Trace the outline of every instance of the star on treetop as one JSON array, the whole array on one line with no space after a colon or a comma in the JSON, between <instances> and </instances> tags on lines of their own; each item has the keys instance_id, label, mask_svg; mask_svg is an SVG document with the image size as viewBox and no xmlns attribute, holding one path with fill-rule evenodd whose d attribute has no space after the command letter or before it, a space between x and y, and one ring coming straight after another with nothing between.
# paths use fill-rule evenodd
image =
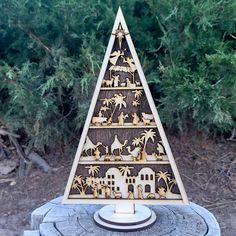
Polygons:
<instances>
[{"instance_id":1,"label":"star on treetop","mask_svg":"<svg viewBox=\"0 0 236 236\"><path fill-rule=\"evenodd\" d=\"M119 24L118 29L116 29L115 33L113 33L111 34L116 36L117 39L118 37L119 42L119 46L121 50L121 47L122 41L125 35L130 34L126 32L125 32L121 26L121 24Z\"/></svg>"}]
</instances>

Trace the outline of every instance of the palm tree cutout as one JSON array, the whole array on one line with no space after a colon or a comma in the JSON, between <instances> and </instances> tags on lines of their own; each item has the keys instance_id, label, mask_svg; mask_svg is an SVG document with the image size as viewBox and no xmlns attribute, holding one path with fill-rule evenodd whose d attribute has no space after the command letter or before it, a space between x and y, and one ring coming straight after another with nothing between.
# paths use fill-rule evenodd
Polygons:
<instances>
[{"instance_id":1,"label":"palm tree cutout","mask_svg":"<svg viewBox=\"0 0 236 236\"><path fill-rule=\"evenodd\" d=\"M101 107L100 111L102 111L102 110L106 112L107 116L107 118L109 117L108 121L107 119L107 124L111 124L112 123L112 119L113 115L108 115L108 111L107 113L108 109L110 112L112 109L112 104L114 103L114 99L112 98L103 98L105 99L100 99L100 101L104 101L102 103L104 106Z\"/></svg>"},{"instance_id":2,"label":"palm tree cutout","mask_svg":"<svg viewBox=\"0 0 236 236\"><path fill-rule=\"evenodd\" d=\"M88 173L92 176L84 177L81 175L76 175L73 180L72 187L72 189L76 189L78 191L81 196L85 196L87 188L91 188L93 192L94 197L97 198L98 198L98 191L99 185L96 183L95 176L96 175L98 174L100 170L100 166L96 166L90 165L91 166L86 166L85 169L88 169Z\"/></svg>"},{"instance_id":3,"label":"palm tree cutout","mask_svg":"<svg viewBox=\"0 0 236 236\"><path fill-rule=\"evenodd\" d=\"M88 172L90 174L94 177L95 175L99 173L100 169L100 166L96 166L90 165L91 166L87 166L84 168L89 169Z\"/></svg>"},{"instance_id":4,"label":"palm tree cutout","mask_svg":"<svg viewBox=\"0 0 236 236\"><path fill-rule=\"evenodd\" d=\"M157 181L160 182L160 180L163 180L165 182L166 188L167 189L169 189L168 182L170 179L170 175L167 171L165 172L159 171L156 175L157 179L158 177ZM158 191L164 191L162 190L158 189L160 190ZM162 196L163 198L163 194L161 194Z\"/></svg>"},{"instance_id":5,"label":"palm tree cutout","mask_svg":"<svg viewBox=\"0 0 236 236\"><path fill-rule=\"evenodd\" d=\"M106 115L108 115L107 112L108 110L109 112L110 108L106 106L102 106L100 110L102 112L106 112Z\"/></svg>"},{"instance_id":6,"label":"palm tree cutout","mask_svg":"<svg viewBox=\"0 0 236 236\"><path fill-rule=\"evenodd\" d=\"M123 105L126 109L127 105L126 102L123 100L127 97L125 96L123 96L120 92L119 94L115 94L113 98L114 104L115 104L115 108L117 108L119 105L119 111L122 107Z\"/></svg>"},{"instance_id":7,"label":"palm tree cutout","mask_svg":"<svg viewBox=\"0 0 236 236\"><path fill-rule=\"evenodd\" d=\"M140 99L143 93L143 91L141 90L136 90L132 91L134 94L135 99Z\"/></svg>"},{"instance_id":8,"label":"palm tree cutout","mask_svg":"<svg viewBox=\"0 0 236 236\"><path fill-rule=\"evenodd\" d=\"M107 123L110 124L112 123L112 120L115 112L118 107L120 111L122 108L122 107L126 108L127 106L127 104L125 100L126 98L126 96L121 93L117 94L114 94L114 96L110 98L103 98L99 100L103 101L103 105L100 109L100 111L108 112L106 111L110 110L111 111L112 110L109 117ZM113 105L114 106L113 111L112 109ZM108 113L107 114L108 116Z\"/></svg>"},{"instance_id":9,"label":"palm tree cutout","mask_svg":"<svg viewBox=\"0 0 236 236\"><path fill-rule=\"evenodd\" d=\"M157 180L159 183L161 179L162 180L164 181L166 186L163 191L163 189L162 185L159 189L159 196L161 193L161 197L164 198L164 197L168 199L180 199L181 197L181 195L180 194L172 193L173 186L177 184L177 182L175 178L171 178L171 175L166 171L164 172L160 171L156 174ZM165 193L165 194L163 193L164 191Z\"/></svg>"},{"instance_id":10,"label":"palm tree cutout","mask_svg":"<svg viewBox=\"0 0 236 236\"><path fill-rule=\"evenodd\" d=\"M134 147L133 151L132 149L131 151L131 147L129 146L126 147L129 154L131 154L133 162L134 161L140 161L141 157L141 146L143 143L142 139L139 136L138 138L134 138L132 142L132 144Z\"/></svg>"},{"instance_id":11,"label":"palm tree cutout","mask_svg":"<svg viewBox=\"0 0 236 236\"><path fill-rule=\"evenodd\" d=\"M99 100L103 101L103 105L109 106L113 103L113 99L111 98L103 98L105 99L101 99Z\"/></svg>"},{"instance_id":12,"label":"palm tree cutout","mask_svg":"<svg viewBox=\"0 0 236 236\"><path fill-rule=\"evenodd\" d=\"M156 132L152 131L154 130L152 129L148 130L144 130L144 132L140 135L142 135L142 139L144 142L144 146L142 152L142 160L144 160L147 154L146 151L147 142L149 141L149 139L153 140L151 141L154 142L154 137L156 136Z\"/></svg>"},{"instance_id":13,"label":"palm tree cutout","mask_svg":"<svg viewBox=\"0 0 236 236\"><path fill-rule=\"evenodd\" d=\"M143 91L141 90L135 90L131 92L134 93L134 97L135 99L132 103L133 106L136 107L140 105L140 99L143 93Z\"/></svg>"},{"instance_id":14,"label":"palm tree cutout","mask_svg":"<svg viewBox=\"0 0 236 236\"><path fill-rule=\"evenodd\" d=\"M137 100L134 100L132 103L132 104L134 107L138 107L140 104L141 103Z\"/></svg>"},{"instance_id":15,"label":"palm tree cutout","mask_svg":"<svg viewBox=\"0 0 236 236\"><path fill-rule=\"evenodd\" d=\"M142 138L138 137L139 138L135 137L132 142L132 145L136 147L142 147L140 146L144 143L143 142Z\"/></svg>"},{"instance_id":16,"label":"palm tree cutout","mask_svg":"<svg viewBox=\"0 0 236 236\"><path fill-rule=\"evenodd\" d=\"M131 169L134 169L134 167L126 166L122 166L118 167L119 170L123 176L126 176L131 174Z\"/></svg>"},{"instance_id":17,"label":"palm tree cutout","mask_svg":"<svg viewBox=\"0 0 236 236\"><path fill-rule=\"evenodd\" d=\"M175 178L173 178L169 181L170 187L169 186L170 190L171 192L173 187L174 186L178 183L177 182Z\"/></svg>"},{"instance_id":18,"label":"palm tree cutout","mask_svg":"<svg viewBox=\"0 0 236 236\"><path fill-rule=\"evenodd\" d=\"M85 179L82 175L75 175L74 180L73 178L72 189L76 189L79 193L80 195L85 196L85 193L87 186Z\"/></svg>"}]
</instances>

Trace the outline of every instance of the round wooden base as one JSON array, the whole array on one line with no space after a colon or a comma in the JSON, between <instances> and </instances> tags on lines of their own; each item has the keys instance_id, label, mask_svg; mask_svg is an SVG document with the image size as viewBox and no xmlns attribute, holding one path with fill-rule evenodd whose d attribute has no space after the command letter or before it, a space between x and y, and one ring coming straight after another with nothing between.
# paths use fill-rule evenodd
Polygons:
<instances>
[{"instance_id":1,"label":"round wooden base","mask_svg":"<svg viewBox=\"0 0 236 236\"><path fill-rule=\"evenodd\" d=\"M104 205L95 205L91 204L81 205L65 205L61 203L62 197L55 199L34 210L31 215L31 230L25 231L23 236L56 236L60 235L69 236L76 236L81 235L92 236L96 235L117 236L131 235L142 236L190 236L220 236L220 228L214 216L206 209L196 204L192 203L189 205L158 205L148 206L151 211L154 211L156 215L156 221L152 226L139 232L132 232L128 233L120 232L113 233L112 230L109 231L101 227L98 227L93 218L95 212L99 211Z\"/></svg>"},{"instance_id":2,"label":"round wooden base","mask_svg":"<svg viewBox=\"0 0 236 236\"><path fill-rule=\"evenodd\" d=\"M148 228L150 226L155 223L156 219L156 215L153 211L146 207L142 205L135 205L135 214L115 213L115 209L114 205L108 205L95 212L94 216L94 220L96 224L103 228L114 231L124 232L128 232L140 230Z\"/></svg>"}]
</instances>

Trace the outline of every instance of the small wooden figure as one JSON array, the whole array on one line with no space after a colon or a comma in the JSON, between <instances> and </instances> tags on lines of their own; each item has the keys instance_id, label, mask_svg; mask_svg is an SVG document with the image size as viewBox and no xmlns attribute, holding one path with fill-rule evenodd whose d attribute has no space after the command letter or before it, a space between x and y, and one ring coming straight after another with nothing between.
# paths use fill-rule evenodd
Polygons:
<instances>
[{"instance_id":1,"label":"small wooden figure","mask_svg":"<svg viewBox=\"0 0 236 236\"><path fill-rule=\"evenodd\" d=\"M138 199L143 199L143 192L142 194L143 190L142 185L139 184L137 187L138 191Z\"/></svg>"},{"instance_id":2,"label":"small wooden figure","mask_svg":"<svg viewBox=\"0 0 236 236\"><path fill-rule=\"evenodd\" d=\"M113 191L113 194L116 199L121 199L122 197L122 193L118 191Z\"/></svg>"},{"instance_id":3,"label":"small wooden figure","mask_svg":"<svg viewBox=\"0 0 236 236\"><path fill-rule=\"evenodd\" d=\"M140 161L142 159L142 155L141 148L136 159L138 161Z\"/></svg>"},{"instance_id":4,"label":"small wooden figure","mask_svg":"<svg viewBox=\"0 0 236 236\"><path fill-rule=\"evenodd\" d=\"M98 188L97 184L94 184L94 186L92 188L94 198L96 198L97 200L98 196Z\"/></svg>"},{"instance_id":5,"label":"small wooden figure","mask_svg":"<svg viewBox=\"0 0 236 236\"><path fill-rule=\"evenodd\" d=\"M154 193L149 193L147 196L148 199L155 199L156 198L156 194Z\"/></svg>"},{"instance_id":6,"label":"small wooden figure","mask_svg":"<svg viewBox=\"0 0 236 236\"><path fill-rule=\"evenodd\" d=\"M111 196L111 191L110 186L109 188L106 184L105 189L105 198L109 199Z\"/></svg>"},{"instance_id":7,"label":"small wooden figure","mask_svg":"<svg viewBox=\"0 0 236 236\"><path fill-rule=\"evenodd\" d=\"M107 145L105 148L105 154L104 161L110 161L111 157L109 153L109 148Z\"/></svg>"},{"instance_id":8,"label":"small wooden figure","mask_svg":"<svg viewBox=\"0 0 236 236\"><path fill-rule=\"evenodd\" d=\"M135 160L133 161L137 160L138 156L140 152L140 147L135 147L131 152L131 148L132 147L128 146L126 148L129 154L131 154L132 158L132 160Z\"/></svg>"},{"instance_id":9,"label":"small wooden figure","mask_svg":"<svg viewBox=\"0 0 236 236\"><path fill-rule=\"evenodd\" d=\"M101 142L97 142L97 144L93 144L89 137L87 135L85 143L83 147L83 150L87 156L89 156L88 154L88 150L90 150L91 152L91 157L92 155L92 150L93 151L99 146L103 144Z\"/></svg>"},{"instance_id":10,"label":"small wooden figure","mask_svg":"<svg viewBox=\"0 0 236 236\"><path fill-rule=\"evenodd\" d=\"M148 199L155 199L156 197L155 198L155 193L149 193L147 196Z\"/></svg>"},{"instance_id":11,"label":"small wooden figure","mask_svg":"<svg viewBox=\"0 0 236 236\"><path fill-rule=\"evenodd\" d=\"M142 118L143 123L145 126L150 124L150 120L146 119L143 117Z\"/></svg>"},{"instance_id":12,"label":"small wooden figure","mask_svg":"<svg viewBox=\"0 0 236 236\"><path fill-rule=\"evenodd\" d=\"M117 61L120 56L124 56L124 51L118 50L117 51L113 51L110 55L110 59L109 60L112 65L116 65Z\"/></svg>"},{"instance_id":13,"label":"small wooden figure","mask_svg":"<svg viewBox=\"0 0 236 236\"><path fill-rule=\"evenodd\" d=\"M137 125L140 120L137 114L135 113L133 113L132 116L133 118L132 123L133 125Z\"/></svg>"},{"instance_id":14,"label":"small wooden figure","mask_svg":"<svg viewBox=\"0 0 236 236\"><path fill-rule=\"evenodd\" d=\"M131 86L131 82L129 78L127 76L126 80L126 84L127 88L130 88Z\"/></svg>"},{"instance_id":15,"label":"small wooden figure","mask_svg":"<svg viewBox=\"0 0 236 236\"><path fill-rule=\"evenodd\" d=\"M112 116L108 118L110 119L107 120L107 125L111 125L113 121L112 120Z\"/></svg>"},{"instance_id":16,"label":"small wooden figure","mask_svg":"<svg viewBox=\"0 0 236 236\"><path fill-rule=\"evenodd\" d=\"M149 125L154 118L153 114L147 114L143 112L142 113L142 120L144 124L145 125Z\"/></svg>"},{"instance_id":17,"label":"small wooden figure","mask_svg":"<svg viewBox=\"0 0 236 236\"><path fill-rule=\"evenodd\" d=\"M111 157L109 156L105 156L104 159L104 161L110 161L111 159Z\"/></svg>"},{"instance_id":18,"label":"small wooden figure","mask_svg":"<svg viewBox=\"0 0 236 236\"><path fill-rule=\"evenodd\" d=\"M122 156L120 156L116 155L114 160L117 161L122 161L123 160Z\"/></svg>"},{"instance_id":19,"label":"small wooden figure","mask_svg":"<svg viewBox=\"0 0 236 236\"><path fill-rule=\"evenodd\" d=\"M100 158L100 153L101 153L98 148L99 147L96 147L94 153L95 157L95 161L98 161Z\"/></svg>"},{"instance_id":20,"label":"small wooden figure","mask_svg":"<svg viewBox=\"0 0 236 236\"><path fill-rule=\"evenodd\" d=\"M114 83L114 87L118 87L119 86L120 78L119 80L120 75L116 75L116 76L113 75L112 77L114 80L113 79Z\"/></svg>"},{"instance_id":21,"label":"small wooden figure","mask_svg":"<svg viewBox=\"0 0 236 236\"><path fill-rule=\"evenodd\" d=\"M149 114L142 112L142 115L144 118L150 120L151 122L154 118L153 114Z\"/></svg>"},{"instance_id":22,"label":"small wooden figure","mask_svg":"<svg viewBox=\"0 0 236 236\"><path fill-rule=\"evenodd\" d=\"M108 80L109 79L107 79L103 81L103 85L106 87L112 87L114 79L115 78L112 78Z\"/></svg>"},{"instance_id":23,"label":"small wooden figure","mask_svg":"<svg viewBox=\"0 0 236 236\"><path fill-rule=\"evenodd\" d=\"M134 78L134 73L136 70L137 69L135 65L134 61L132 57L130 57L124 58L122 55L123 62L128 64L130 68L130 75L131 73L133 80L133 81L132 85L133 83L132 87L135 87Z\"/></svg>"},{"instance_id":24,"label":"small wooden figure","mask_svg":"<svg viewBox=\"0 0 236 236\"><path fill-rule=\"evenodd\" d=\"M107 117L103 117L97 116L99 117L92 117L92 124L95 125L96 124L101 125L101 124L106 122L107 121Z\"/></svg>"},{"instance_id":25,"label":"small wooden figure","mask_svg":"<svg viewBox=\"0 0 236 236\"><path fill-rule=\"evenodd\" d=\"M144 148L142 148L140 152L141 156L140 154L140 161L145 161L146 157L146 152Z\"/></svg>"},{"instance_id":26,"label":"small wooden figure","mask_svg":"<svg viewBox=\"0 0 236 236\"><path fill-rule=\"evenodd\" d=\"M160 187L159 186L157 194L158 192L160 199L165 199L166 197L166 192L164 187Z\"/></svg>"},{"instance_id":27,"label":"small wooden figure","mask_svg":"<svg viewBox=\"0 0 236 236\"><path fill-rule=\"evenodd\" d=\"M136 67L134 61L132 57L126 57L128 58L121 57L123 58L123 62L128 64L131 69L132 72L135 72L136 71Z\"/></svg>"},{"instance_id":28,"label":"small wooden figure","mask_svg":"<svg viewBox=\"0 0 236 236\"><path fill-rule=\"evenodd\" d=\"M127 117L128 119L128 114L124 115L124 114L122 111L118 117L118 124L119 126L123 126L124 125L124 121Z\"/></svg>"},{"instance_id":29,"label":"small wooden figure","mask_svg":"<svg viewBox=\"0 0 236 236\"><path fill-rule=\"evenodd\" d=\"M158 152L157 159L161 159L159 158L163 159L160 157L163 155L165 155L165 151L163 145L162 146L162 141L159 141L157 144L157 150Z\"/></svg>"},{"instance_id":30,"label":"small wooden figure","mask_svg":"<svg viewBox=\"0 0 236 236\"><path fill-rule=\"evenodd\" d=\"M128 192L128 199L134 199L134 195L133 192L129 191Z\"/></svg>"}]
</instances>

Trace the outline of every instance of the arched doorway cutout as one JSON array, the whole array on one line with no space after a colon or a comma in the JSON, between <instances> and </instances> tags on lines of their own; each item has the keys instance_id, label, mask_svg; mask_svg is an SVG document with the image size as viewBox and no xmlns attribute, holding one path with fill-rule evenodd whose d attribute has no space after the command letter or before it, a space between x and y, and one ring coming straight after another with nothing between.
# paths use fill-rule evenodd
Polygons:
<instances>
[{"instance_id":1,"label":"arched doorway cutout","mask_svg":"<svg viewBox=\"0 0 236 236\"><path fill-rule=\"evenodd\" d=\"M129 184L128 187L128 191L131 191L133 194L134 190L134 186L131 184Z\"/></svg>"}]
</instances>

